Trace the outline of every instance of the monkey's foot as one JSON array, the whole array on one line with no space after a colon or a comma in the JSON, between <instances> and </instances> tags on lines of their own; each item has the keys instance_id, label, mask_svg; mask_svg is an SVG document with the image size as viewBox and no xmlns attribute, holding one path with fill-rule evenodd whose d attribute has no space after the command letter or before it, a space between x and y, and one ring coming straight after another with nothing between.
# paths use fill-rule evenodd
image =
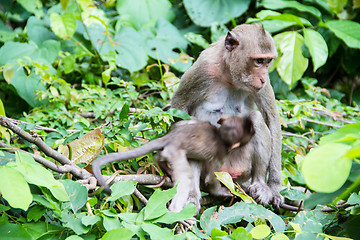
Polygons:
<instances>
[{"instance_id":1,"label":"monkey's foot","mask_svg":"<svg viewBox=\"0 0 360 240\"><path fill-rule=\"evenodd\" d=\"M263 205L266 205L270 203L273 198L273 193L271 189L265 184L254 182L249 188L249 192L252 198L257 202Z\"/></svg>"},{"instance_id":2,"label":"monkey's foot","mask_svg":"<svg viewBox=\"0 0 360 240\"><path fill-rule=\"evenodd\" d=\"M270 186L271 191L272 189L273 197L272 202L273 206L277 209L279 209L280 206L283 202L284 204L284 198L280 193L280 187L274 187Z\"/></svg>"}]
</instances>

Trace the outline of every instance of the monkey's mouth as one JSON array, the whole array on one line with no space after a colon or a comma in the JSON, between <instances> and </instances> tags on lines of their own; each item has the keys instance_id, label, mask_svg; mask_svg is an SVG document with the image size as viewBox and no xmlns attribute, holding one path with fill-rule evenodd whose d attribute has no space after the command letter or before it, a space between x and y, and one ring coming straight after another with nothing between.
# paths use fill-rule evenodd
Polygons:
<instances>
[{"instance_id":1,"label":"monkey's mouth","mask_svg":"<svg viewBox=\"0 0 360 240\"><path fill-rule=\"evenodd\" d=\"M263 88L263 86L259 86L261 87L253 85L250 83L245 83L248 88L254 92L257 92Z\"/></svg>"}]
</instances>

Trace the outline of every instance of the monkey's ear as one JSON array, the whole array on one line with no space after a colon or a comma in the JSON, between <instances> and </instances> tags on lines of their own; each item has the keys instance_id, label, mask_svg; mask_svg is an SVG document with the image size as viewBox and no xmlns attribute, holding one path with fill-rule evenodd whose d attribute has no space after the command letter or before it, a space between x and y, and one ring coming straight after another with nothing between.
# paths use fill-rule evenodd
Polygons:
<instances>
[{"instance_id":1,"label":"monkey's ear","mask_svg":"<svg viewBox=\"0 0 360 240\"><path fill-rule=\"evenodd\" d=\"M229 118L229 116L225 116L227 117L223 117L219 119L217 123L221 125L225 120Z\"/></svg>"},{"instance_id":2,"label":"monkey's ear","mask_svg":"<svg viewBox=\"0 0 360 240\"><path fill-rule=\"evenodd\" d=\"M234 49L238 46L240 42L237 36L233 32L229 31L225 39L225 47L228 51L232 51Z\"/></svg>"}]
</instances>

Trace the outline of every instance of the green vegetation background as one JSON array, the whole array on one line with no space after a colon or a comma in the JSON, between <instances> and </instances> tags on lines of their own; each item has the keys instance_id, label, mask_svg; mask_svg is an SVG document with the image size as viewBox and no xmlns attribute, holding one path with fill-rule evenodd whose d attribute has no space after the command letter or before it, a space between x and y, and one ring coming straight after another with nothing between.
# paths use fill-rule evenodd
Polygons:
<instances>
[{"instance_id":1,"label":"green vegetation background","mask_svg":"<svg viewBox=\"0 0 360 240\"><path fill-rule=\"evenodd\" d=\"M265 0L261 1L241 0L106 0L102 1L80 0L41 1L37 0L3 0L0 4L0 113L1 117L0 138L0 239L257 239L359 239L360 133L359 113L360 95L360 17L358 0ZM111 196L85 184L91 175L86 166L100 154L133 148L164 134L174 120L188 118L186 113L167 108L181 76L203 50L240 23L260 23L273 35L279 54L270 69L271 82L276 95L283 130L282 163L284 189L281 193L289 199L303 203L303 207L293 211L283 208L275 212L271 206L259 206L238 190L226 175L219 175L219 179L244 201L224 199L204 205L193 228L187 230L181 222L190 218L194 213L194 207L190 205L177 214L166 211L166 204L175 194L175 189L162 190L156 186L138 184L132 181L115 182ZM151 155L123 163L116 163L103 169L103 174L111 175L115 172L126 177L149 174L159 176L163 175ZM49 148L58 150L66 160L50 156L31 142L31 137L42 139ZM23 152L9 153L9 146L24 150L33 156ZM304 194L303 189L311 189L311 196ZM142 195L149 200L147 204L140 200ZM29 139L23 136L23 132L31 134ZM17 133L16 126L20 127L20 138Z\"/></svg>"}]
</instances>

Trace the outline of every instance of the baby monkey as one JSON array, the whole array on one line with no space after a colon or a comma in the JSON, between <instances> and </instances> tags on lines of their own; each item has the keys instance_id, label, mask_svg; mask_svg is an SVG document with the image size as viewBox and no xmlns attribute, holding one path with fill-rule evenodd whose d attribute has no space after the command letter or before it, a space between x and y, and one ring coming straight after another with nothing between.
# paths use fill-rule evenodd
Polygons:
<instances>
[{"instance_id":1,"label":"baby monkey","mask_svg":"<svg viewBox=\"0 0 360 240\"><path fill-rule=\"evenodd\" d=\"M214 195L230 195L230 193L226 188L222 187L220 182L216 178L214 172L220 171L224 158L232 149L243 146L249 142L254 134L254 129L251 117L243 118L234 116L222 118L218 121L219 129L208 122L197 120L184 120L174 124L169 132L164 136L149 142L137 148L127 151L108 154L98 159L92 164L93 172L98 181L106 190L110 191L109 187L101 174L101 167L105 164L117 161L123 161L139 157L154 151L158 151L157 160L160 166L171 178L175 185L177 183L177 192L170 204L169 210L176 212L180 211L189 203L194 203L198 214L200 207L200 179L203 179L202 183L209 192Z\"/></svg>"}]
</instances>

